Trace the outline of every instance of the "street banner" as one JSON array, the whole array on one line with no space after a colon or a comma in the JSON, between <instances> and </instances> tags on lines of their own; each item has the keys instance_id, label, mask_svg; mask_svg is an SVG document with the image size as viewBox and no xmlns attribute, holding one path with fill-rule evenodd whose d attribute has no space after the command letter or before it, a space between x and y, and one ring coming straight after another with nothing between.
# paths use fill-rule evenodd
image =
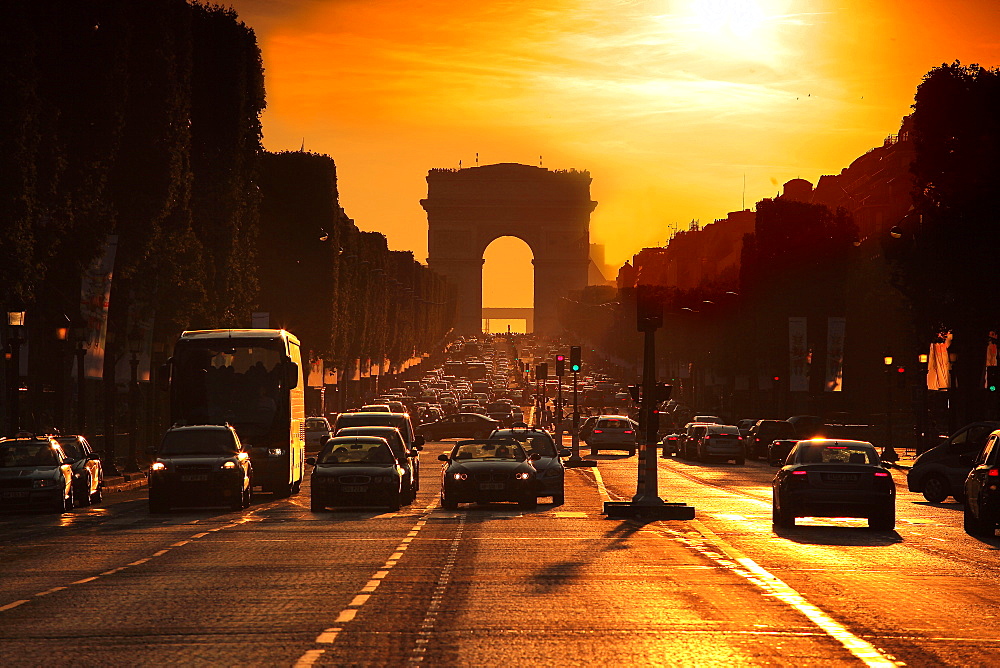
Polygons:
<instances>
[{"instance_id":1,"label":"street banner","mask_svg":"<svg viewBox=\"0 0 1000 668\"><path fill-rule=\"evenodd\" d=\"M85 358L85 378L102 378L103 374L108 320L108 311L115 258L118 240L118 235L106 235L102 250L93 261L84 274L81 287L81 316L85 322L87 354Z\"/></svg>"},{"instance_id":2,"label":"street banner","mask_svg":"<svg viewBox=\"0 0 1000 668\"><path fill-rule=\"evenodd\" d=\"M338 385L338 377L339 373L337 368L332 367L326 367L324 374L324 380L325 384L330 385Z\"/></svg>"},{"instance_id":3,"label":"street banner","mask_svg":"<svg viewBox=\"0 0 1000 668\"><path fill-rule=\"evenodd\" d=\"M808 353L807 346L807 317L789 317L789 358L790 362L789 391L796 392L805 392L809 390L809 366L807 358Z\"/></svg>"},{"instance_id":4,"label":"street banner","mask_svg":"<svg viewBox=\"0 0 1000 668\"><path fill-rule=\"evenodd\" d=\"M842 392L842 383L843 361L846 321L845 317L829 317L827 331L827 369L824 389L828 392Z\"/></svg>"},{"instance_id":5,"label":"street banner","mask_svg":"<svg viewBox=\"0 0 1000 668\"><path fill-rule=\"evenodd\" d=\"M323 387L324 375L324 362L322 358L311 360L307 382L307 387L318 388Z\"/></svg>"},{"instance_id":6,"label":"street banner","mask_svg":"<svg viewBox=\"0 0 1000 668\"><path fill-rule=\"evenodd\" d=\"M927 390L948 390L950 386L950 368L949 349L953 335L949 332L941 336L939 341L931 344L928 357Z\"/></svg>"}]
</instances>

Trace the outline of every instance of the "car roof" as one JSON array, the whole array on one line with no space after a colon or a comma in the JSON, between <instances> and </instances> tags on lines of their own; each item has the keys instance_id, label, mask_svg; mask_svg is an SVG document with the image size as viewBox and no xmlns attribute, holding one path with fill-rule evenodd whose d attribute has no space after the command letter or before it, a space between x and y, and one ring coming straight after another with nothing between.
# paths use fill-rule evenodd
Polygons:
<instances>
[{"instance_id":1,"label":"car roof","mask_svg":"<svg viewBox=\"0 0 1000 668\"><path fill-rule=\"evenodd\" d=\"M208 424L203 424L201 425L176 425L171 427L166 431L181 431L204 430L223 430L230 431L233 429L230 425Z\"/></svg>"},{"instance_id":2,"label":"car roof","mask_svg":"<svg viewBox=\"0 0 1000 668\"><path fill-rule=\"evenodd\" d=\"M379 436L363 435L354 435L350 436L335 436L327 441L327 445L339 443L358 442L382 442L388 445L388 441L384 438Z\"/></svg>"}]
</instances>

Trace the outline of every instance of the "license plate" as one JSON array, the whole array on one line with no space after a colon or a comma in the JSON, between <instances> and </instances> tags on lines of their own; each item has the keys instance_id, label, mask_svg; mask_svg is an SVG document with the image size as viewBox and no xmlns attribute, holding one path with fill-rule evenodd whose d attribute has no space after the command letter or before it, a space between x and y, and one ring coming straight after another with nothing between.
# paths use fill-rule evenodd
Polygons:
<instances>
[{"instance_id":1,"label":"license plate","mask_svg":"<svg viewBox=\"0 0 1000 668\"><path fill-rule=\"evenodd\" d=\"M856 474L840 473L829 473L825 475L825 479L831 482L854 482L858 479Z\"/></svg>"},{"instance_id":2,"label":"license plate","mask_svg":"<svg viewBox=\"0 0 1000 668\"><path fill-rule=\"evenodd\" d=\"M190 474L188 475L181 475L181 482L199 482L208 480L208 474Z\"/></svg>"},{"instance_id":3,"label":"license plate","mask_svg":"<svg viewBox=\"0 0 1000 668\"><path fill-rule=\"evenodd\" d=\"M500 482L490 482L488 483L481 483L479 487L482 490L504 490L504 483Z\"/></svg>"},{"instance_id":4,"label":"license plate","mask_svg":"<svg viewBox=\"0 0 1000 668\"><path fill-rule=\"evenodd\" d=\"M362 493L367 491L367 486L361 485L345 485L341 488L344 493Z\"/></svg>"},{"instance_id":5,"label":"license plate","mask_svg":"<svg viewBox=\"0 0 1000 668\"><path fill-rule=\"evenodd\" d=\"M2 498L24 498L28 497L29 493L27 490L21 490L17 491L4 491L2 494Z\"/></svg>"}]
</instances>

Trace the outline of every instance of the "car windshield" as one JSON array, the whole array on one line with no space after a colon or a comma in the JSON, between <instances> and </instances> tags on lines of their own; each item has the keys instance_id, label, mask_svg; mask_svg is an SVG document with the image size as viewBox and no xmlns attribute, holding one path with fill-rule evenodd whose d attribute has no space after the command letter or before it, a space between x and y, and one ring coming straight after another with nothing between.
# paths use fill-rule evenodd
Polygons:
<instances>
[{"instance_id":1,"label":"car windshield","mask_svg":"<svg viewBox=\"0 0 1000 668\"><path fill-rule=\"evenodd\" d=\"M389 444L392 451L401 459L405 457L404 452L404 444L399 430L393 427L382 427L371 426L367 427L349 427L341 430L336 434L339 436L374 436L386 439Z\"/></svg>"},{"instance_id":2,"label":"car windshield","mask_svg":"<svg viewBox=\"0 0 1000 668\"><path fill-rule=\"evenodd\" d=\"M862 464L879 464L879 458L873 446L865 444L847 444L839 445L811 444L802 444L800 448L798 458L801 463L839 463Z\"/></svg>"},{"instance_id":3,"label":"car windshield","mask_svg":"<svg viewBox=\"0 0 1000 668\"><path fill-rule=\"evenodd\" d=\"M306 420L306 430L325 430L329 428L325 420Z\"/></svg>"},{"instance_id":4,"label":"car windshield","mask_svg":"<svg viewBox=\"0 0 1000 668\"><path fill-rule=\"evenodd\" d=\"M461 443L454 450L453 459L463 461L481 459L497 459L515 461L525 461L527 457L522 447L514 441L478 441Z\"/></svg>"},{"instance_id":5,"label":"car windshield","mask_svg":"<svg viewBox=\"0 0 1000 668\"><path fill-rule=\"evenodd\" d=\"M385 439L364 439L366 440L331 441L318 456L317 460L320 465L327 465L362 464L375 466L390 465L396 462Z\"/></svg>"},{"instance_id":6,"label":"car windshield","mask_svg":"<svg viewBox=\"0 0 1000 668\"><path fill-rule=\"evenodd\" d=\"M555 446L553 440L546 434L534 433L513 433L504 435L517 440L527 453L537 453L542 456L547 457L556 457Z\"/></svg>"},{"instance_id":7,"label":"car windshield","mask_svg":"<svg viewBox=\"0 0 1000 668\"><path fill-rule=\"evenodd\" d=\"M0 447L0 468L55 466L61 464L61 460L57 451L47 444L25 444L9 445Z\"/></svg>"},{"instance_id":8,"label":"car windshield","mask_svg":"<svg viewBox=\"0 0 1000 668\"><path fill-rule=\"evenodd\" d=\"M169 431L165 434L159 454L164 456L175 455L230 455L236 452L236 446L231 433L224 429L190 429L186 430Z\"/></svg>"}]
</instances>

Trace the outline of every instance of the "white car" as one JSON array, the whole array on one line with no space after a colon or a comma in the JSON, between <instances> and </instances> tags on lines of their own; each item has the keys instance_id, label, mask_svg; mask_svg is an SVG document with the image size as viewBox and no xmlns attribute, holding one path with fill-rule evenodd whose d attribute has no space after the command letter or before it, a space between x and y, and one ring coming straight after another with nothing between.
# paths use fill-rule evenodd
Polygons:
<instances>
[{"instance_id":1,"label":"white car","mask_svg":"<svg viewBox=\"0 0 1000 668\"><path fill-rule=\"evenodd\" d=\"M324 439L332 436L330 424L326 417L307 417L305 424L305 438L306 448L311 451L318 451L323 443Z\"/></svg>"}]
</instances>

